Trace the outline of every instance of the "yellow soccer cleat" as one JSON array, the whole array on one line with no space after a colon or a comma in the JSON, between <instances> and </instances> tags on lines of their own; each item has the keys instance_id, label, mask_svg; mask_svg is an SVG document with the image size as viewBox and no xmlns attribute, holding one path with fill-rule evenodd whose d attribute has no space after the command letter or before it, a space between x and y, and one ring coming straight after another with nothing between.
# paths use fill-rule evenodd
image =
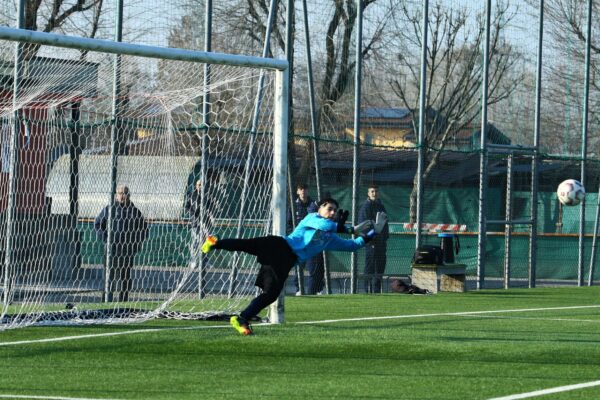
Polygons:
<instances>
[{"instance_id":1,"label":"yellow soccer cleat","mask_svg":"<svg viewBox=\"0 0 600 400\"><path fill-rule=\"evenodd\" d=\"M217 243L218 239L219 238L215 235L209 235L203 244L201 248L201 251L206 254L210 252L215 244Z\"/></svg>"},{"instance_id":2,"label":"yellow soccer cleat","mask_svg":"<svg viewBox=\"0 0 600 400\"><path fill-rule=\"evenodd\" d=\"M230 324L241 334L245 336L249 335L253 335L253 332L251 328L249 323L244 319L240 317L236 316L232 316L230 319Z\"/></svg>"}]
</instances>

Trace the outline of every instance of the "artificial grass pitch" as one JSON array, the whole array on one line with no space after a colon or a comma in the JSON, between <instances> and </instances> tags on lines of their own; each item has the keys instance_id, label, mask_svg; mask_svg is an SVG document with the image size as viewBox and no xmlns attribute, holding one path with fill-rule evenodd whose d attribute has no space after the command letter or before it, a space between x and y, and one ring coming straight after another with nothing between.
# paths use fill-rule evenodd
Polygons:
<instances>
[{"instance_id":1,"label":"artificial grass pitch","mask_svg":"<svg viewBox=\"0 0 600 400\"><path fill-rule=\"evenodd\" d=\"M600 375L600 287L491 290L423 296L397 295L360 295L292 297L286 299L286 323L282 325L254 325L255 336L243 337L222 322L154 321L139 325L30 328L0 332L0 397L9 395L101 399L461 399L485 399L598 380ZM600 398L600 386L540 397L544 399L580 399ZM82 335L90 337L53 342L37 342L6 345L12 342ZM123 333L140 329L138 333L98 337L94 334ZM480 312L468 315L455 315L461 312Z\"/></svg>"}]
</instances>

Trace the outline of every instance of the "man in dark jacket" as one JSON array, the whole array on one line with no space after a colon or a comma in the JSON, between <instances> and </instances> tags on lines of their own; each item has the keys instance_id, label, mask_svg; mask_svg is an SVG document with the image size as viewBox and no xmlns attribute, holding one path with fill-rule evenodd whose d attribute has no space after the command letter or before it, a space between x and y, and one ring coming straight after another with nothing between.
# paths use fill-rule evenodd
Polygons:
<instances>
[{"instance_id":1,"label":"man in dark jacket","mask_svg":"<svg viewBox=\"0 0 600 400\"><path fill-rule=\"evenodd\" d=\"M108 267L109 275L108 288L106 300L113 301L113 291L118 292L118 300L122 302L128 301L129 293L132 288L131 271L135 254L138 252L148 235L148 226L142 214L130 200L130 192L128 187L124 185L118 185L116 190L111 241L110 255L110 259ZM98 216L93 224L98 237L107 245L108 239L109 210L111 206L107 205Z\"/></svg>"},{"instance_id":2,"label":"man in dark jacket","mask_svg":"<svg viewBox=\"0 0 600 400\"><path fill-rule=\"evenodd\" d=\"M299 183L296 188L297 197L294 201L294 216L292 217L290 208L287 221L288 227L288 232L293 231L298 224L310 213L317 212L318 208L317 203L310 198L307 184ZM303 266L308 270L309 274L308 285L306 293L314 295L321 291L323 287L324 269L324 265L323 252L308 260ZM296 295L301 295L298 278L298 274L296 272L292 280L296 290Z\"/></svg>"},{"instance_id":3,"label":"man in dark jacket","mask_svg":"<svg viewBox=\"0 0 600 400\"><path fill-rule=\"evenodd\" d=\"M365 291L368 293L377 293L381 292L381 277L385 271L386 263L387 240L389 236L389 226L387 222L382 232L373 240L365 246ZM359 210L358 221L360 223L367 220L375 221L378 212L387 212L383 204L378 196L378 187L375 185L370 185L367 192L368 198Z\"/></svg>"}]
</instances>

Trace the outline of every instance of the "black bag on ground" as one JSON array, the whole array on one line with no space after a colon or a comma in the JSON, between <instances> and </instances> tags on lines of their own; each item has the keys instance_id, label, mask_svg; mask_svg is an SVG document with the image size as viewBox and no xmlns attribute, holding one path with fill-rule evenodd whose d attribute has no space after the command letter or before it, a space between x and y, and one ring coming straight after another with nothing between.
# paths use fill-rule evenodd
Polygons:
<instances>
[{"instance_id":1,"label":"black bag on ground","mask_svg":"<svg viewBox=\"0 0 600 400\"><path fill-rule=\"evenodd\" d=\"M413 258L413 263L418 264L428 264L443 265L443 254L442 250L440 246L430 245L424 245L416 248Z\"/></svg>"},{"instance_id":2,"label":"black bag on ground","mask_svg":"<svg viewBox=\"0 0 600 400\"><path fill-rule=\"evenodd\" d=\"M391 281L390 286L391 290L396 293L417 294L427 294L431 293L426 289L423 289L411 284L407 284L399 279L395 279Z\"/></svg>"}]
</instances>

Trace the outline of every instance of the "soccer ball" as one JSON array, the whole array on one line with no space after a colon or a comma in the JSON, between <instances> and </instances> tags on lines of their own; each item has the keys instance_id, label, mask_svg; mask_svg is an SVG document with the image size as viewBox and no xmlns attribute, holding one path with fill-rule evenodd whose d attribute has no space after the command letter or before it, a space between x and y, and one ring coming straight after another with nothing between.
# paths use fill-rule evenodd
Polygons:
<instances>
[{"instance_id":1,"label":"soccer ball","mask_svg":"<svg viewBox=\"0 0 600 400\"><path fill-rule=\"evenodd\" d=\"M578 181L573 179L567 179L559 184L557 191L558 200L564 205L568 206L572 206L577 205L584 199L585 195L585 189L582 184Z\"/></svg>"}]
</instances>

